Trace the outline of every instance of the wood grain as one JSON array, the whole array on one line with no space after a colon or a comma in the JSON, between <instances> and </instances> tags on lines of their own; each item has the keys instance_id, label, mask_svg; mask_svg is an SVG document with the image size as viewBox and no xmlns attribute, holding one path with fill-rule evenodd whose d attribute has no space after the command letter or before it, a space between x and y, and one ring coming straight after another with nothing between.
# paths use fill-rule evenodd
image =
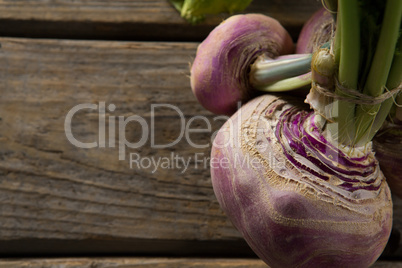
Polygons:
<instances>
[{"instance_id":1,"label":"wood grain","mask_svg":"<svg viewBox=\"0 0 402 268\"><path fill-rule=\"evenodd\" d=\"M170 40L174 41L185 40L203 40L212 28L229 16L226 14L208 17L206 21L193 27L183 19L168 0L120 0L116 1L102 0L93 1L81 0L50 1L44 0L23 0L19 1L7 0L0 0L0 36L38 37L61 38L92 39L148 40ZM296 37L302 25L321 5L320 1L308 0L273 0L269 1L263 0L254 0L245 12L262 13L276 18Z\"/></svg>"},{"instance_id":2,"label":"wood grain","mask_svg":"<svg viewBox=\"0 0 402 268\"><path fill-rule=\"evenodd\" d=\"M17 267L24 268L49 267L72 268L78 267L83 268L90 268L94 267L101 268L129 268L127 267L144 268L154 267L161 268L182 268L180 267L186 268L190 267L199 268L218 268L222 267L233 268L266 268L267 266L262 261L255 259L193 259L185 258L181 259L163 258L80 258L74 259L37 259L15 260L0 260L0 268ZM374 264L371 268L402 268L402 262L387 262L381 261Z\"/></svg>"},{"instance_id":3,"label":"wood grain","mask_svg":"<svg viewBox=\"0 0 402 268\"><path fill-rule=\"evenodd\" d=\"M139 115L150 123L151 104L167 104L176 106L185 116L204 115L218 128L218 124L212 120L212 116L198 105L189 88L188 65L195 52L196 44L131 43L2 39L1 61L6 63L1 68L2 95L0 112L2 116L0 138L2 160L0 166L2 171L0 184L2 217L0 235L5 238L17 238L22 230L28 237L73 238L99 236L171 239L199 239L234 238L239 237L221 212L213 196L207 169L196 168L194 162L184 173L181 168L162 169L153 173L153 167L145 168L130 168L128 153L135 153L143 157L171 157L171 153L187 159L198 153L205 157L209 154L208 148L200 150L192 148L185 139L172 148L153 150L149 144L138 149L127 150L125 160L119 160L118 147L85 149L77 148L68 141L64 132L64 121L69 110L78 104L103 102L116 105L116 111L106 117ZM175 109L155 109L155 139L157 144L165 144L178 138L181 121ZM84 141L98 140L99 115L97 110L87 110L75 115L72 126L77 139ZM125 137L134 142L141 134L138 124L133 123L127 126ZM198 142L209 142L210 133L205 133L200 137L191 137ZM116 133L116 146L120 136Z\"/></svg>"},{"instance_id":4,"label":"wood grain","mask_svg":"<svg viewBox=\"0 0 402 268\"><path fill-rule=\"evenodd\" d=\"M128 22L147 23L185 23L173 6L166 0L119 0L115 1L101 0L94 1L80 0L49 1L45 0L21 0L17 1L9 0L0 0L0 12L1 18L5 19L63 21L98 21L120 23ZM305 22L309 12L310 13L322 5L319 1L303 0L273 0L269 1L255 0L246 10L246 12L262 12L268 14L276 14L284 22L288 21L297 24ZM205 23L219 23L221 19L219 16L209 17Z\"/></svg>"},{"instance_id":5,"label":"wood grain","mask_svg":"<svg viewBox=\"0 0 402 268\"><path fill-rule=\"evenodd\" d=\"M103 252L108 249L114 253L125 252L146 254L160 252L167 254L212 254L244 251L250 254L239 234L221 211L212 190L207 166L211 137L224 121L205 111L196 101L190 89L188 74L189 65L196 51L197 43L125 42L55 40L0 38L0 97L0 248L3 253L34 253L36 247L44 249L47 241L60 241L46 244L54 253L93 253L98 249ZM107 141L104 148L79 149L67 140L64 125L66 116L73 107L80 104L94 104L99 106L101 102L115 105L115 111L107 111L105 118L107 129L105 139L109 140L108 132L111 115L115 120L114 148ZM173 142L179 137L183 119L187 125L194 116L203 116L205 120L198 118L191 123L191 128L206 129L209 123L211 128L203 133L191 133L188 140L184 137L172 147L159 149L151 146L151 132L147 136L147 143L138 148L126 148L124 160L119 160L119 133L133 144L141 139L141 126L134 122L127 124L125 131L117 131L119 116L125 117L138 115L150 125L154 116L154 141L160 145ZM99 141L99 110L85 109L73 116L72 131L75 138L83 142ZM178 157L190 160L189 167L184 170L182 165L172 165L154 170L152 166L130 166L129 154L137 154L142 159L173 159ZM395 226L397 234L401 230L402 202L395 199ZM391 248L386 251L389 256L401 253L400 241L395 238ZM151 104L174 105L178 110L167 107L156 107L153 114ZM83 247L70 241L90 241ZM206 148L195 148L190 142L206 145ZM120 244L117 250L113 251L113 245ZM209 250L199 245L213 246ZM104 246L97 248L96 241Z\"/></svg>"}]
</instances>

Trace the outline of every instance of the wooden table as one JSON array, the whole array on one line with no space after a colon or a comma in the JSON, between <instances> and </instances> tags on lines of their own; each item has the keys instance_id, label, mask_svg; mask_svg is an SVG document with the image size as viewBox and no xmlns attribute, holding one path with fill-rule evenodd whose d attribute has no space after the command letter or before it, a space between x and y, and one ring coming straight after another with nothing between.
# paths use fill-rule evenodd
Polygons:
<instances>
[{"instance_id":1,"label":"wooden table","mask_svg":"<svg viewBox=\"0 0 402 268\"><path fill-rule=\"evenodd\" d=\"M0 7L0 255L9 259L0 260L0 267L266 267L256 257L220 209L212 190L207 164L210 147L196 148L191 143L210 145L212 135L225 121L206 111L197 103L190 89L189 68L199 43L227 15L211 16L204 23L194 26L186 23L166 0L72 1L23 0L19 1L2 0ZM259 12L275 17L288 29L295 40L304 21L322 5L319 1L305 0L255 0L245 12ZM402 201L395 198L394 232L388 247L375 267L402 267L397 261L402 257L402 245L398 236L402 230ZM156 167L151 163L157 156L172 160L191 159L188 166ZM96 143L95 148L79 148L69 141L66 134L66 117L71 114L71 137L87 145ZM178 140L182 124L205 131ZM135 144L143 139L145 143L137 149L120 146L121 142ZM142 123L154 126L145 137L141 135ZM130 116L139 120L128 123L121 120ZM73 114L72 109L82 104L87 106ZM157 145L176 144L167 148L155 148L152 143ZM118 124L124 124L125 133L118 133ZM195 116L203 116L206 120L190 120Z\"/></svg>"}]
</instances>

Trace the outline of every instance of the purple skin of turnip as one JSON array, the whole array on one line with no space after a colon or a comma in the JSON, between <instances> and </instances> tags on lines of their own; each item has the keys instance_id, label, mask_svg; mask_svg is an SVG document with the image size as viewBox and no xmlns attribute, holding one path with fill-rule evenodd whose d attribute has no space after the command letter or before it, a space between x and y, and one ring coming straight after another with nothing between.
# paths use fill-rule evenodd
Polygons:
<instances>
[{"instance_id":1,"label":"purple skin of turnip","mask_svg":"<svg viewBox=\"0 0 402 268\"><path fill-rule=\"evenodd\" d=\"M402 198L402 153L402 124L390 124L377 134L377 136L373 140L373 147L376 153L376 157L380 163L380 167L384 174L391 189L392 194Z\"/></svg>"},{"instance_id":2,"label":"purple skin of turnip","mask_svg":"<svg viewBox=\"0 0 402 268\"><path fill-rule=\"evenodd\" d=\"M271 267L367 267L374 263L382 252L390 235L392 224L392 202L389 188L369 145L359 148L338 148L331 139L331 135L326 135L321 130L320 122L314 112L309 111L287 97L271 95L263 95L250 101L235 113L223 126L215 137L211 157L211 176L215 194L222 208L256 254Z\"/></svg>"},{"instance_id":3,"label":"purple skin of turnip","mask_svg":"<svg viewBox=\"0 0 402 268\"><path fill-rule=\"evenodd\" d=\"M209 35L199 46L197 50L197 54L191 68L191 85L193 92L200 104L210 111L216 114L231 115L237 110L239 103L245 103L255 95L249 80L250 65L260 56L264 56L270 58L274 58L280 55L293 53L294 49L294 45L290 36L277 20L260 14L248 14L244 15L236 15L229 18L216 27Z\"/></svg>"},{"instance_id":4,"label":"purple skin of turnip","mask_svg":"<svg viewBox=\"0 0 402 268\"><path fill-rule=\"evenodd\" d=\"M296 53L301 54L314 52L318 48L323 44L327 42L331 39L334 28L334 20L332 15L329 11L324 8L322 8L314 13L312 17L305 23L299 35L297 42L296 49Z\"/></svg>"}]
</instances>

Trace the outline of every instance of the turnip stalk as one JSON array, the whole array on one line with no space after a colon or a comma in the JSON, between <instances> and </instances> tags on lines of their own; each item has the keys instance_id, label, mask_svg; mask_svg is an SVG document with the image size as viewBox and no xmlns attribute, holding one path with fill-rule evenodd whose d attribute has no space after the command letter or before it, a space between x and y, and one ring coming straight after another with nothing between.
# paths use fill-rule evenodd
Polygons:
<instances>
[{"instance_id":1,"label":"turnip stalk","mask_svg":"<svg viewBox=\"0 0 402 268\"><path fill-rule=\"evenodd\" d=\"M370 135L371 137L376 135L373 140L373 147L376 152L376 156L380 164L381 169L386 177L392 193L402 198L402 164L402 138L402 94L399 94L396 99L390 98L383 103L382 103L379 111L376 116ZM396 52L387 82L387 88L394 88L401 86L402 54ZM383 124L385 118L389 115L391 108L394 103L397 105L395 115ZM402 51L402 40L399 43L399 51Z\"/></svg>"},{"instance_id":2,"label":"turnip stalk","mask_svg":"<svg viewBox=\"0 0 402 268\"><path fill-rule=\"evenodd\" d=\"M389 89L393 89L401 87L402 79L401 71L402 69L402 40L400 40L398 47L400 53L396 52L394 56L393 62L387 79L386 88ZM394 103L398 103L402 104L401 94L399 94L399 100L393 97L388 99L382 103L378 112L375 117L372 128L371 129L368 137L370 141L381 127L386 118L389 114L392 106Z\"/></svg>"},{"instance_id":3,"label":"turnip stalk","mask_svg":"<svg viewBox=\"0 0 402 268\"><path fill-rule=\"evenodd\" d=\"M307 54L299 55L295 55L285 56L280 56L275 59L267 59L264 57L259 57L254 64L251 65L250 76L250 83L255 87L263 86L273 82L275 82L291 77L296 77L305 74L308 70L311 64L312 54Z\"/></svg>"},{"instance_id":4,"label":"turnip stalk","mask_svg":"<svg viewBox=\"0 0 402 268\"><path fill-rule=\"evenodd\" d=\"M340 48L341 52L339 62L338 79L341 85L348 88L357 89L358 81L360 45L360 34L358 0L339 0L338 3L339 8L343 12L339 12L337 20L338 26L337 28L342 28L340 35ZM340 100L335 101L331 112L334 117L334 122L328 125L328 130L338 142L347 145L352 145L355 137L354 119L355 115L355 104L353 103ZM335 92L341 96L347 96L337 85Z\"/></svg>"},{"instance_id":5,"label":"turnip stalk","mask_svg":"<svg viewBox=\"0 0 402 268\"><path fill-rule=\"evenodd\" d=\"M257 85L256 88L257 89L261 91L270 92L284 92L289 91L307 86L311 84L311 72L309 72L298 76L282 79L282 80L265 85Z\"/></svg>"},{"instance_id":6,"label":"turnip stalk","mask_svg":"<svg viewBox=\"0 0 402 268\"><path fill-rule=\"evenodd\" d=\"M388 0L386 6L383 22L379 39L373 61L371 65L370 71L365 84L363 92L368 95L377 97L383 93L391 66L399 34L402 15L402 1L398 0ZM379 103L374 105L362 105L358 107L356 125L357 131L356 144L365 144L372 138L370 134L372 125L380 107Z\"/></svg>"}]
</instances>

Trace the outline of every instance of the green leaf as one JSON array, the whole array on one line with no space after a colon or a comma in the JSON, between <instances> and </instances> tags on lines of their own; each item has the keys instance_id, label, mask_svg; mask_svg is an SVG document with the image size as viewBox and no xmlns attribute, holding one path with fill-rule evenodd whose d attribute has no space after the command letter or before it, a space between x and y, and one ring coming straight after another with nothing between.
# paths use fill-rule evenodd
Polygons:
<instances>
[{"instance_id":1,"label":"green leaf","mask_svg":"<svg viewBox=\"0 0 402 268\"><path fill-rule=\"evenodd\" d=\"M192 23L196 23L202 21L205 17L205 15L214 15L222 13L227 13L231 14L237 12L243 11L251 2L253 0L181 0L170 0L171 2L180 13L183 18Z\"/></svg>"},{"instance_id":2,"label":"green leaf","mask_svg":"<svg viewBox=\"0 0 402 268\"><path fill-rule=\"evenodd\" d=\"M184 0L170 0L170 1L177 10L181 13L182 8L184 3Z\"/></svg>"}]
</instances>

